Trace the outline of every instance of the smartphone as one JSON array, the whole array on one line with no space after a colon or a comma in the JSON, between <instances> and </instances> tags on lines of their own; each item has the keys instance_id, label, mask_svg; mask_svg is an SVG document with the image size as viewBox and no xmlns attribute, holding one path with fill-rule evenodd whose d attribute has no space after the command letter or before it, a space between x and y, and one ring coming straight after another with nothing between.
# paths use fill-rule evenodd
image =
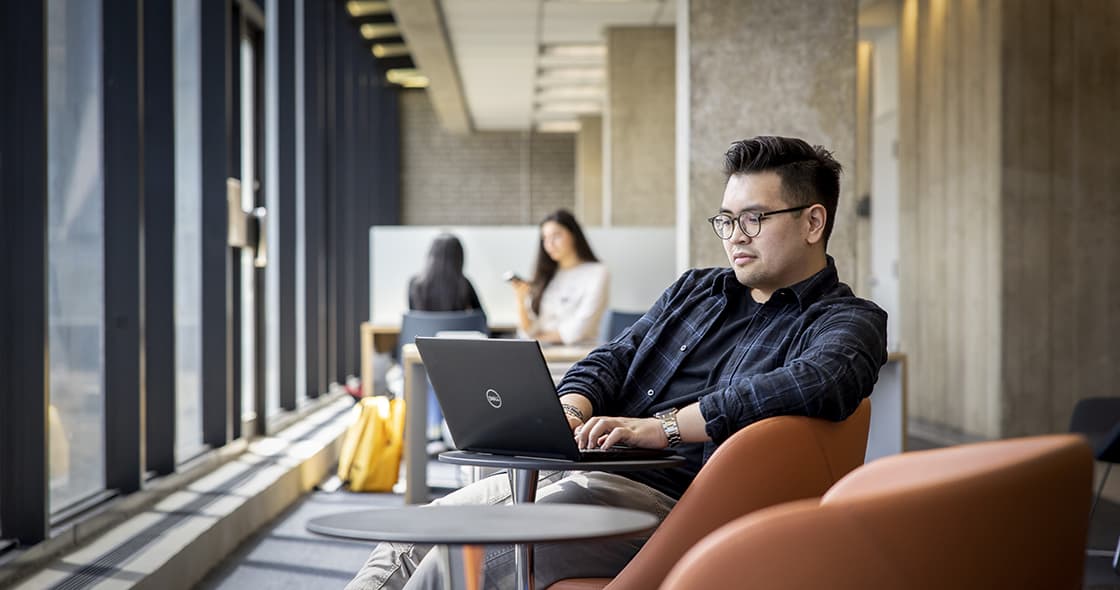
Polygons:
<instances>
[{"instance_id":1,"label":"smartphone","mask_svg":"<svg viewBox=\"0 0 1120 590\"><path fill-rule=\"evenodd\" d=\"M508 282L517 281L526 282L522 278L513 271L505 271L502 276L503 280Z\"/></svg>"}]
</instances>

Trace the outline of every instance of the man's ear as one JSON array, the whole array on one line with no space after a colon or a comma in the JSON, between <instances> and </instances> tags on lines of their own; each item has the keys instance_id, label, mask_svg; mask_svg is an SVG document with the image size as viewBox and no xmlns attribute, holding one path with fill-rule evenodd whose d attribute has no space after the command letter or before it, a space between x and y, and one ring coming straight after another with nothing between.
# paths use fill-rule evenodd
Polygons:
<instances>
[{"instance_id":1,"label":"man's ear","mask_svg":"<svg viewBox=\"0 0 1120 590\"><path fill-rule=\"evenodd\" d=\"M815 244L823 240L825 227L827 219L827 211L823 205L816 203L806 210L808 226L808 232L806 235L806 241L810 244Z\"/></svg>"}]
</instances>

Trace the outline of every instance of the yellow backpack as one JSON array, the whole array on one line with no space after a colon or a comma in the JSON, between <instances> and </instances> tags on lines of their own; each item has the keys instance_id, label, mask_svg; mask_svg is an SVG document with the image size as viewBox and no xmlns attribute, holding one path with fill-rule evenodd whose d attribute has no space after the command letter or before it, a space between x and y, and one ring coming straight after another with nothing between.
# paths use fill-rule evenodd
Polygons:
<instances>
[{"instance_id":1,"label":"yellow backpack","mask_svg":"<svg viewBox=\"0 0 1120 590\"><path fill-rule=\"evenodd\" d=\"M348 482L351 490L385 492L390 491L397 480L403 447L405 407L403 399L390 399L385 396L363 397L356 405L357 418L346 433L341 449L337 475L344 482Z\"/></svg>"}]
</instances>

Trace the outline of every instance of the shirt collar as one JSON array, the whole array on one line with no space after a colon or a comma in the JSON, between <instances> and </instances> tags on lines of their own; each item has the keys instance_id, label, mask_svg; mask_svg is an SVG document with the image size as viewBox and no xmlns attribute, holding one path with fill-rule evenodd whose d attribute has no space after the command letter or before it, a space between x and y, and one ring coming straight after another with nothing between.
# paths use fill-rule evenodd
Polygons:
<instances>
[{"instance_id":1,"label":"shirt collar","mask_svg":"<svg viewBox=\"0 0 1120 590\"><path fill-rule=\"evenodd\" d=\"M838 283L838 275L833 257L826 255L826 267L816 273L810 277L791 286L779 289L774 294L778 296L786 296L778 294L788 292L794 299L802 311L834 288ZM728 268L721 278L713 284L713 295L722 292L730 295L741 294L747 287L738 282L733 270Z\"/></svg>"},{"instance_id":2,"label":"shirt collar","mask_svg":"<svg viewBox=\"0 0 1120 590\"><path fill-rule=\"evenodd\" d=\"M826 255L826 267L816 273L810 277L787 288L778 290L791 291L803 312L810 305L835 288L838 283L838 275L833 257Z\"/></svg>"}]
</instances>

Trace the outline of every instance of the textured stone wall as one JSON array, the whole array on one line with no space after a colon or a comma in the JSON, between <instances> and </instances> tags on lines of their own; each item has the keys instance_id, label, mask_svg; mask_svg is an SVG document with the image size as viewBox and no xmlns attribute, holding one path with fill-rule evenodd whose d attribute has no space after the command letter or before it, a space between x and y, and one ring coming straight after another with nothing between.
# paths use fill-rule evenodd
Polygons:
<instances>
[{"instance_id":1,"label":"textured stone wall","mask_svg":"<svg viewBox=\"0 0 1120 590\"><path fill-rule=\"evenodd\" d=\"M401 135L401 199L402 223L408 225L453 224L457 225L516 224L534 224L549 212L561 207L572 209L575 195L575 140L572 134L554 134L503 132L475 133L468 135L450 133L442 129L425 91L405 91L400 93Z\"/></svg>"},{"instance_id":2,"label":"textured stone wall","mask_svg":"<svg viewBox=\"0 0 1120 590\"><path fill-rule=\"evenodd\" d=\"M674 225L675 217L675 30L669 27L619 27L607 29L608 62L604 144L604 197L610 225Z\"/></svg>"},{"instance_id":3,"label":"textured stone wall","mask_svg":"<svg viewBox=\"0 0 1120 590\"><path fill-rule=\"evenodd\" d=\"M856 231L854 179L856 104L856 48L857 2L853 0L820 1L814 0L689 0L688 21L690 109L689 160L689 256L691 265L726 265L726 258L719 242L703 222L719 208L725 181L721 172L723 154L731 142L761 134L795 136L831 149L846 171L841 183L840 205L828 251L836 258L841 280L851 281L856 268Z\"/></svg>"},{"instance_id":4,"label":"textured stone wall","mask_svg":"<svg viewBox=\"0 0 1120 590\"><path fill-rule=\"evenodd\" d=\"M914 417L970 435L997 438L1065 431L1076 400L1091 396L1115 396L1120 375L1120 249L1120 201L1115 190L1120 154L1114 147L1120 124L1114 110L1120 95L1120 6L1114 2L1010 0L998 3L905 0L901 21L900 156L900 263L903 349L910 355L910 413Z\"/></svg>"},{"instance_id":5,"label":"textured stone wall","mask_svg":"<svg viewBox=\"0 0 1120 590\"><path fill-rule=\"evenodd\" d=\"M581 126L576 139L576 189L574 213L582 224L589 226L600 226L603 222L603 135L602 118L598 116L580 117Z\"/></svg>"}]
</instances>

